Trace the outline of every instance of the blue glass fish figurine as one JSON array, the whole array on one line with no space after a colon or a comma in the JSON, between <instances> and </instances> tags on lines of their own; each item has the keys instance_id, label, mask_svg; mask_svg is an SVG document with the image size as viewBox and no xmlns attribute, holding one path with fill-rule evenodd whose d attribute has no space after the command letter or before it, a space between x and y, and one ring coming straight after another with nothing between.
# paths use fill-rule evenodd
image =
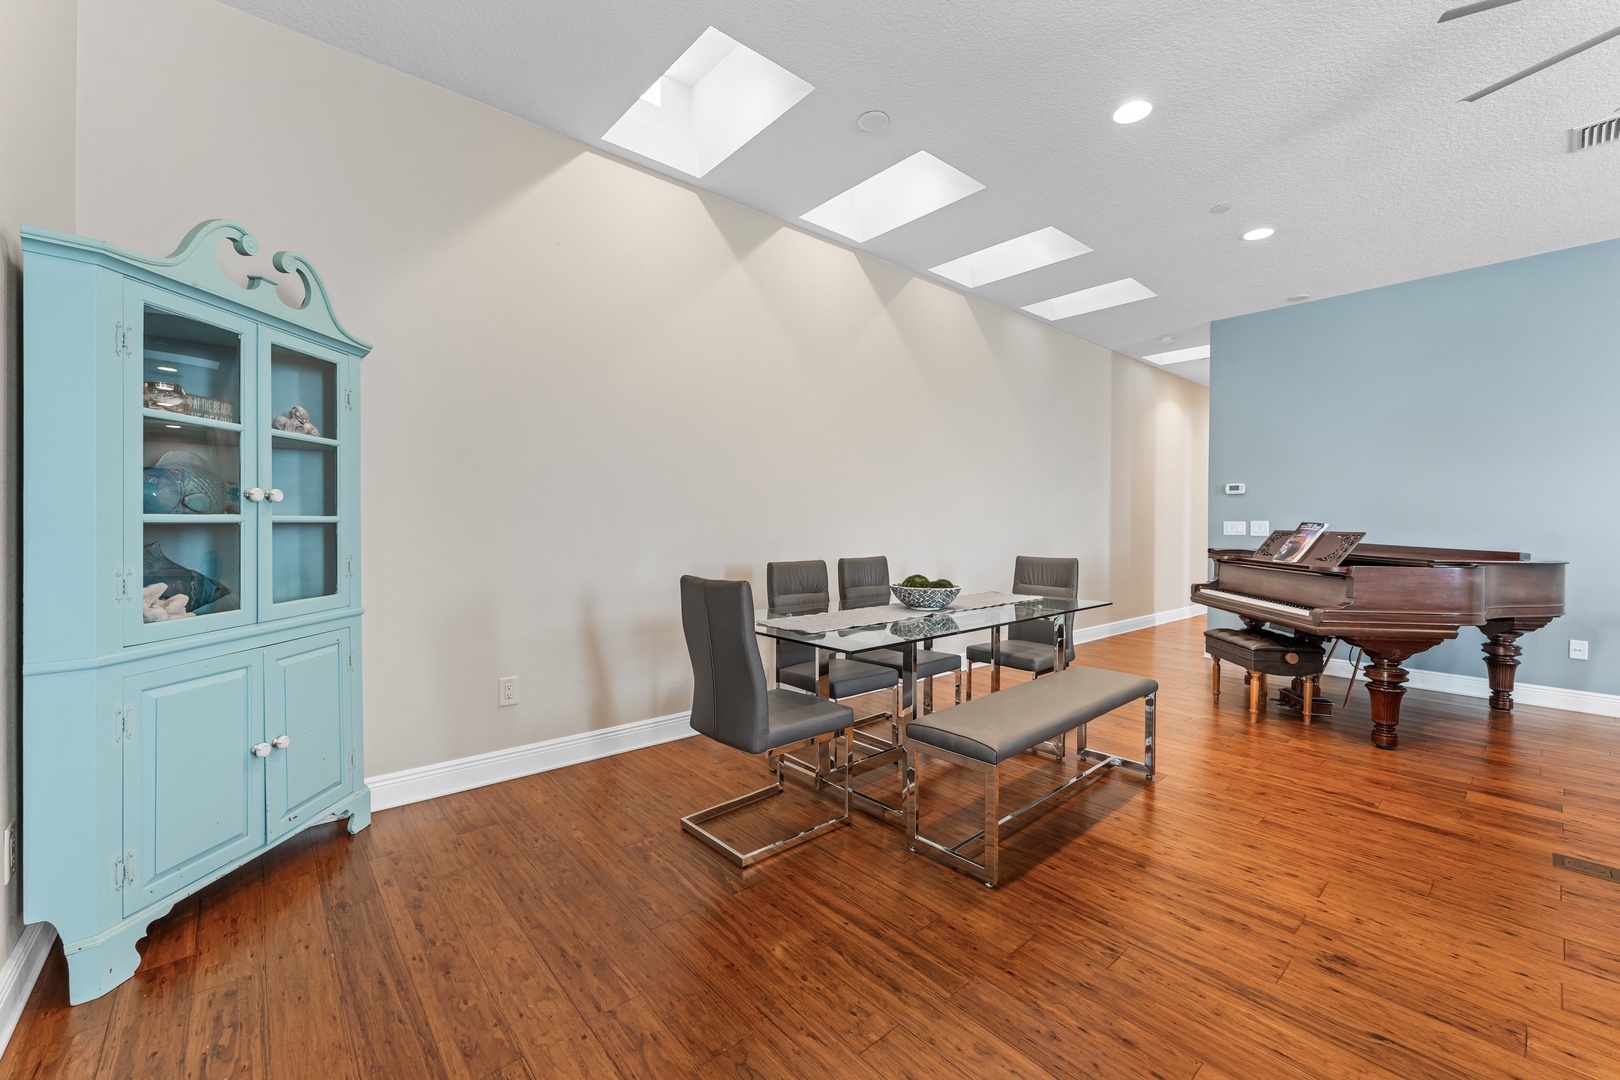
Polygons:
<instances>
[{"instance_id":1,"label":"blue glass fish figurine","mask_svg":"<svg viewBox=\"0 0 1620 1080\"><path fill-rule=\"evenodd\" d=\"M187 450L172 450L161 456L154 466L144 470L143 512L150 514L223 514L233 512L231 490L203 455Z\"/></svg>"}]
</instances>

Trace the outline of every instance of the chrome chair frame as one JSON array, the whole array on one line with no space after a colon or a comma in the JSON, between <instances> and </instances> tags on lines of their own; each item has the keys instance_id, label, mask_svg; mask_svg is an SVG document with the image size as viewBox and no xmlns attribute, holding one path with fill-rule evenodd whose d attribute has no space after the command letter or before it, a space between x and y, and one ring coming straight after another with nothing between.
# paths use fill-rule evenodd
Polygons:
<instances>
[{"instance_id":1,"label":"chrome chair frame","mask_svg":"<svg viewBox=\"0 0 1620 1080\"><path fill-rule=\"evenodd\" d=\"M850 821L850 793L848 778L850 727L827 734L767 751L768 764L776 779L773 784L681 818L683 829L723 855L738 867L746 868L764 859L808 841ZM783 793L788 770L796 771L813 787L826 786L829 779L843 778L842 813L838 816L747 852L739 850L702 826L706 823ZM817 748L818 759L825 760L830 750L832 766L825 775L788 755L813 746ZM838 764L840 745L843 749L843 765Z\"/></svg>"}]
</instances>

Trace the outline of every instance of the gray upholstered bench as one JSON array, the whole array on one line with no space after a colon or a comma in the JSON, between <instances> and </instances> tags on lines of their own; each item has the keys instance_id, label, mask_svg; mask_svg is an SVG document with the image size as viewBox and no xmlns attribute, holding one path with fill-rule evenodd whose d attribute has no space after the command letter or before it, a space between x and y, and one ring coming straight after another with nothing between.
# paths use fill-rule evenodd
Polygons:
<instances>
[{"instance_id":1,"label":"gray upholstered bench","mask_svg":"<svg viewBox=\"0 0 1620 1080\"><path fill-rule=\"evenodd\" d=\"M910 848L994 886L999 881L999 846L1004 827L1105 769L1122 766L1153 778L1156 681L1142 677L1086 667L1072 667L1047 678L1036 680L932 714L906 726L907 767L905 785L906 825ZM920 786L919 763L925 753L980 772L984 781L984 829L951 847L920 835L918 828ZM1056 788L1007 815L1000 814L998 764L1047 741L1065 742L1068 730L1076 729L1080 761L1092 763ZM1142 762L1107 754L1086 747L1085 724L1138 698L1145 701L1144 754ZM961 851L982 838L982 862L971 859Z\"/></svg>"}]
</instances>

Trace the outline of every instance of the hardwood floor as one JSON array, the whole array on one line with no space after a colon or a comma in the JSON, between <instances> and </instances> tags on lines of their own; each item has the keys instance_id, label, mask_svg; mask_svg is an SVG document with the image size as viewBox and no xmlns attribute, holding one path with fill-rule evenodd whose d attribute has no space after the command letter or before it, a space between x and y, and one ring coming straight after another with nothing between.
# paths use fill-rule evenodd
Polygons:
<instances>
[{"instance_id":1,"label":"hardwood floor","mask_svg":"<svg viewBox=\"0 0 1620 1080\"><path fill-rule=\"evenodd\" d=\"M1160 779L1115 772L1007 841L1003 887L993 890L906 851L899 831L868 818L742 873L679 830L678 816L764 783L762 763L698 737L379 814L359 837L322 825L210 887L153 926L137 977L94 1003L67 1008L64 963L57 946L0 1065L0 1078L501 1078L676 1076L1330 1078L1620 1077L1620 885L1553 867L1554 852L1620 866L1620 721L1522 706L1512 717L1487 712L1484 701L1413 691L1405 698L1399 752L1374 750L1364 691L1340 714L1307 728L1272 711L1254 726L1230 665L1220 707L1211 705L1198 619L1081 646L1079 662L1158 678ZM1092 745L1140 751L1140 705L1092 724ZM926 775L941 818L972 821L977 805L951 806L950 773L936 764ZM797 790L763 810L773 821L824 816L827 804ZM1028 783L1057 767L1027 758Z\"/></svg>"}]
</instances>

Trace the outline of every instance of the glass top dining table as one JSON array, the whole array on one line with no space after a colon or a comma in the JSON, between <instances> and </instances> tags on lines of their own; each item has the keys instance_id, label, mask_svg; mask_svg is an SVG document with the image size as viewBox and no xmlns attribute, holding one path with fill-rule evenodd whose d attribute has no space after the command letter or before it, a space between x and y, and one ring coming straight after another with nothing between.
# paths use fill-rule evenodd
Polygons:
<instances>
[{"instance_id":1,"label":"glass top dining table","mask_svg":"<svg viewBox=\"0 0 1620 1080\"><path fill-rule=\"evenodd\" d=\"M835 603L755 609L756 634L783 641L794 642L839 653L856 653L867 649L899 648L957 634L985 630L995 631L1009 624L1045 618L1050 619L1110 605L1112 601L1031 597L1026 601L960 610L916 611L907 616L838 630L812 631L768 625L766 621L845 610ZM888 609L874 607L874 613Z\"/></svg>"},{"instance_id":2,"label":"glass top dining table","mask_svg":"<svg viewBox=\"0 0 1620 1080\"><path fill-rule=\"evenodd\" d=\"M1063 669L1071 614L1108 606L1112 601L1031 597L1025 600L933 612L918 610L896 618L894 608L886 606L872 608L879 621L829 630L772 626L766 621L858 609L844 609L834 603L755 609L756 634L782 642L814 647L820 667L820 650L849 654L859 661L861 651L876 649L898 650L902 657L902 700L909 703L909 716L895 717L899 742L888 742L864 735L857 741L867 756L848 765L849 778L903 759L904 729L929 703L919 691L918 652L928 647L934 639L982 630L990 631L992 655L1000 655L1001 628L1016 623L1041 619L1054 621L1055 670ZM851 805L898 825L902 823L903 807L885 803L850 788ZM817 694L826 695L827 683L819 681ZM992 690L997 684L992 671Z\"/></svg>"}]
</instances>

